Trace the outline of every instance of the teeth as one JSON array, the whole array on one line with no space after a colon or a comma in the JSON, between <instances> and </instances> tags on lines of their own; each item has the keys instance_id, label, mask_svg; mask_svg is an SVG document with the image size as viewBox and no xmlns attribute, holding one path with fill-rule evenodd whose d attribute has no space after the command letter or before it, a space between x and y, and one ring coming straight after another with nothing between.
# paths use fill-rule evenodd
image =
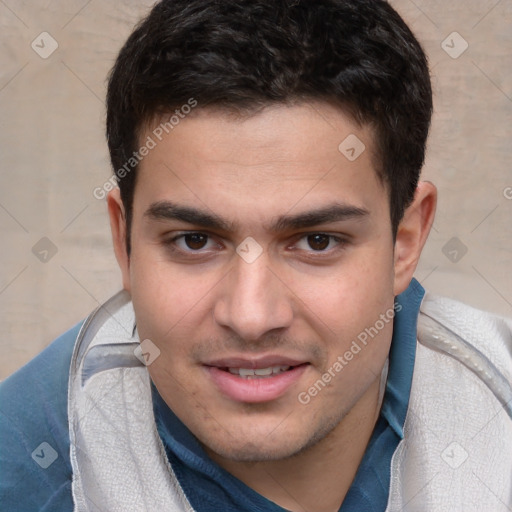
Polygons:
<instances>
[{"instance_id":1,"label":"teeth","mask_svg":"<svg viewBox=\"0 0 512 512\"><path fill-rule=\"evenodd\" d=\"M240 376L244 378L265 377L278 374L288 370L292 367L289 366L275 366L271 367L257 369L235 368L228 368L229 373Z\"/></svg>"},{"instance_id":2,"label":"teeth","mask_svg":"<svg viewBox=\"0 0 512 512\"><path fill-rule=\"evenodd\" d=\"M258 376L267 376L272 374L273 372L272 366L267 368L257 369L254 370L254 374Z\"/></svg>"}]
</instances>

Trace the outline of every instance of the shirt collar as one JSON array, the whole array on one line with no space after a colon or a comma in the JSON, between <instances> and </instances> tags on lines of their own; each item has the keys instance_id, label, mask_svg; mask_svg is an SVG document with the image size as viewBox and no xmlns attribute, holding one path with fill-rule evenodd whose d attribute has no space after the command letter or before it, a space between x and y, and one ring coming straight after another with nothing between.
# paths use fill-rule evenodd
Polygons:
<instances>
[{"instance_id":1,"label":"shirt collar","mask_svg":"<svg viewBox=\"0 0 512 512\"><path fill-rule=\"evenodd\" d=\"M389 356L389 367L385 393L381 410L381 414L388 422L391 427L400 438L404 437L403 428L408 408L416 352L417 332L417 321L419 309L426 290L414 278L407 289L395 298L395 312L392 341Z\"/></svg>"}]
</instances>

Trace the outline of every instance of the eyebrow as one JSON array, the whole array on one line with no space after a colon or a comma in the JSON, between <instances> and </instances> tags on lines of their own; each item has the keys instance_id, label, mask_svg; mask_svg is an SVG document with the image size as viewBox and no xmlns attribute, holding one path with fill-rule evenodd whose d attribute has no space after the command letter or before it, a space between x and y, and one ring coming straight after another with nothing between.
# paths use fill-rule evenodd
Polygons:
<instances>
[{"instance_id":1,"label":"eyebrow","mask_svg":"<svg viewBox=\"0 0 512 512\"><path fill-rule=\"evenodd\" d=\"M280 216L269 226L268 230L274 232L280 232L293 229L300 229L313 227L322 224L358 219L362 219L371 213L366 209L343 203L335 203L328 206L297 214ZM236 224L232 222L227 221L218 215L191 207L178 205L169 201L160 201L151 205L143 215L148 218L159 221L176 220L210 229L229 232L235 230Z\"/></svg>"},{"instance_id":2,"label":"eyebrow","mask_svg":"<svg viewBox=\"0 0 512 512\"><path fill-rule=\"evenodd\" d=\"M169 201L160 201L151 205L146 211L144 216L154 220L176 220L191 224L200 226L211 229L227 231L233 231L234 224L226 221L219 216L205 211L190 207L178 205Z\"/></svg>"},{"instance_id":3,"label":"eyebrow","mask_svg":"<svg viewBox=\"0 0 512 512\"><path fill-rule=\"evenodd\" d=\"M341 203L337 203L328 206L295 215L287 215L279 217L275 223L271 227L271 231L284 231L288 229L299 229L313 227L322 224L344 221L355 219L361 219L368 216L370 212L366 209Z\"/></svg>"}]
</instances>

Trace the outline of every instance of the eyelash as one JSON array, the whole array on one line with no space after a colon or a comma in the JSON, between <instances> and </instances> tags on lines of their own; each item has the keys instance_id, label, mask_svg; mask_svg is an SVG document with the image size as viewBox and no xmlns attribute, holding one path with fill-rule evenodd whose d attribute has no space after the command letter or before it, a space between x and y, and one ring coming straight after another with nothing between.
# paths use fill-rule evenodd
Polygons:
<instances>
[{"instance_id":1,"label":"eyelash","mask_svg":"<svg viewBox=\"0 0 512 512\"><path fill-rule=\"evenodd\" d=\"M324 236L329 238L329 246L333 242L336 244L334 248L323 250L317 250L311 249L305 251L310 258L332 256L333 252L344 249L348 242L347 238L344 238L326 233L322 232L308 232L296 237L293 243L295 245L299 242L313 236ZM168 240L164 241L164 245L169 248L173 252L180 253L189 257L204 257L205 253L203 248L196 250L179 248L176 243L180 240L184 240L186 236L195 235L202 235L208 238L206 242L208 244L214 237L208 233L199 231L192 231L190 232L183 232L175 236ZM216 243L217 247L220 247L220 244ZM295 248L291 250L301 250Z\"/></svg>"}]
</instances>

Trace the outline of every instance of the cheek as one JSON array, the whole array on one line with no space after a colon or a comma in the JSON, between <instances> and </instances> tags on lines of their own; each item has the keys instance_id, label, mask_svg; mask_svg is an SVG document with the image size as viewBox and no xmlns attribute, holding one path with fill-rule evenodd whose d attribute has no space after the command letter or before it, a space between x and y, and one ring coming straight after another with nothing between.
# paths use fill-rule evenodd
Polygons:
<instances>
[{"instance_id":1,"label":"cheek","mask_svg":"<svg viewBox=\"0 0 512 512\"><path fill-rule=\"evenodd\" d=\"M338 271L320 279L316 275L307 281L296 279L297 295L301 297L306 307L302 311L309 311L309 328L314 330L323 341L327 357L322 363L310 384L315 385L316 380L323 376L330 381L329 389L317 406L324 400L334 405L343 402L346 407L350 407L353 401L378 377L388 353L391 340L394 310L392 251L382 248L362 251L339 267Z\"/></svg>"},{"instance_id":2,"label":"cheek","mask_svg":"<svg viewBox=\"0 0 512 512\"><path fill-rule=\"evenodd\" d=\"M137 325L140 337L152 339L157 345L162 343L171 333L180 320L184 318L190 310L194 301L194 287L183 286L172 267L159 256L149 247L143 250L134 247L130 268L132 300L137 317Z\"/></svg>"},{"instance_id":3,"label":"cheek","mask_svg":"<svg viewBox=\"0 0 512 512\"><path fill-rule=\"evenodd\" d=\"M382 247L363 251L356 251L336 268L320 275L305 276L296 274L294 281L293 288L296 294L313 313L330 329L335 332L351 331L363 328L374 323L381 313L385 312L393 303L393 262L392 251Z\"/></svg>"},{"instance_id":4,"label":"cheek","mask_svg":"<svg viewBox=\"0 0 512 512\"><path fill-rule=\"evenodd\" d=\"M141 250L134 248L131 266L131 294L137 321L137 327L140 339L149 339L159 347L166 365L174 365L176 361L191 358L190 348L196 341L207 339L213 328L212 302L219 279L216 272L200 271L191 267L178 268L167 261L160 251L153 250L149 244Z\"/></svg>"}]
</instances>

